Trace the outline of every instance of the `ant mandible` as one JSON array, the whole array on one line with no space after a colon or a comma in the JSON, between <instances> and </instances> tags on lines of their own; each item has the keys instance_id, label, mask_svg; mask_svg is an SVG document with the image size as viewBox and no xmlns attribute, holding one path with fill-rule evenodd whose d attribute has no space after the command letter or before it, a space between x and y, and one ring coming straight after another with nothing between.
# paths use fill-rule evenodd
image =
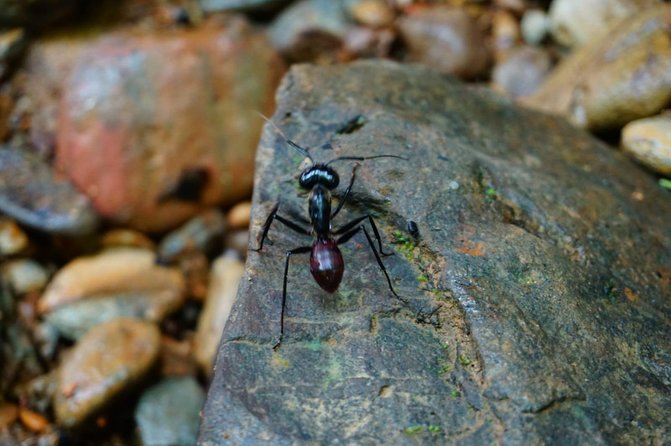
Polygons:
<instances>
[{"instance_id":1,"label":"ant mandible","mask_svg":"<svg viewBox=\"0 0 671 446\"><path fill-rule=\"evenodd\" d=\"M395 291L381 257L392 255L383 251L379 232L372 216L368 214L359 217L332 231L331 221L342 209L354 183L358 163L353 166L350 182L337 206L332 212L331 193L339 184L339 174L329 165L339 161L361 161L380 158L394 158L408 160L404 157L393 155L379 155L366 157L342 156L323 163L316 163L307 150L286 137L269 118L261 116L275 128L289 145L310 161L311 165L303 170L299 177L299 186L309 192L308 207L311 228L307 229L296 223L278 214L280 202L276 203L263 225L258 247L250 251L261 252L272 222L276 220L297 233L315 237L312 245L299 247L286 251L286 255L281 306L280 333L278 340L272 349L277 349L282 341L284 330L284 319L287 289L289 262L292 255L310 253L310 270L314 279L324 291L332 293L338 289L344 272L344 261L338 245L345 243L358 233L363 232L380 268L385 276L390 290L394 296L402 300ZM369 222L378 245L378 252L370 235L364 224L365 220Z\"/></svg>"}]
</instances>

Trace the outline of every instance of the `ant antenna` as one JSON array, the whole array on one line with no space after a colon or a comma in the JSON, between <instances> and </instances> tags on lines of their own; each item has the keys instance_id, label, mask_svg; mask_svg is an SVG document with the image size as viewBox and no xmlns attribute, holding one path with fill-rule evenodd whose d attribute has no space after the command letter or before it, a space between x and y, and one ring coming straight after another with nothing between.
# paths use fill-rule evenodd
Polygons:
<instances>
[{"instance_id":1,"label":"ant antenna","mask_svg":"<svg viewBox=\"0 0 671 446\"><path fill-rule=\"evenodd\" d=\"M373 159L380 158L395 158L405 160L407 161L409 159L404 157L395 155L375 155L377 156L364 157L348 156L344 156L336 158L326 163L327 166L334 162L339 161L347 160L360 161Z\"/></svg>"},{"instance_id":2,"label":"ant antenna","mask_svg":"<svg viewBox=\"0 0 671 446\"><path fill-rule=\"evenodd\" d=\"M277 133L279 133L282 138L292 147L301 154L306 157L314 164L314 160L309 153L307 149L303 148L293 141L287 138L285 134L282 131L272 120L268 118L260 112L256 112L268 123L272 126Z\"/></svg>"}]
</instances>

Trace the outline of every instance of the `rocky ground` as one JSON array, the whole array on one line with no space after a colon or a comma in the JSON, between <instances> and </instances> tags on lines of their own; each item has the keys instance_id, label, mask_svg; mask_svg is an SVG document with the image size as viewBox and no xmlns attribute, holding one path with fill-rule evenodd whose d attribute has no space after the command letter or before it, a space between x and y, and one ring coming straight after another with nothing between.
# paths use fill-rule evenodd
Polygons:
<instances>
[{"instance_id":1,"label":"rocky ground","mask_svg":"<svg viewBox=\"0 0 671 446\"><path fill-rule=\"evenodd\" d=\"M109 444L182 445L201 444L313 443L386 444L664 444L670 440L671 349L668 323L671 313L670 141L671 45L668 4L652 0L554 1L268 0L132 0L103 3L0 0L0 445ZM364 237L356 236L343 247L347 272L336 294L322 292L309 275L306 258L291 260L283 344L276 350L285 251L311 242L277 225L270 230L271 245L247 257L248 238L255 238L273 204L280 198L282 215L303 216L307 196L296 187L302 157L285 144L284 136L310 148L316 160L391 153L408 159L367 160L359 167L354 188L336 225L369 212L376 219L385 247L397 254L383 259L401 299L394 299ZM343 187L350 178L352 164L336 165ZM264 122L259 113L273 118L258 142Z\"/></svg>"}]
</instances>

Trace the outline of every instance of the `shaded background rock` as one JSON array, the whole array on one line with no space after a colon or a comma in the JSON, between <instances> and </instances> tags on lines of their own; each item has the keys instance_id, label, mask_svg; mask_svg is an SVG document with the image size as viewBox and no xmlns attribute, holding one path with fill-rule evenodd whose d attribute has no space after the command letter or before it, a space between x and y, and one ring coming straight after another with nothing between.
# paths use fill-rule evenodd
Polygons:
<instances>
[{"instance_id":1,"label":"shaded background rock","mask_svg":"<svg viewBox=\"0 0 671 446\"><path fill-rule=\"evenodd\" d=\"M492 72L492 81L495 87L499 87L514 97L531 95L537 90L552 68L552 61L550 55L546 52L531 46L521 46L512 50L503 61L497 63Z\"/></svg>"},{"instance_id":2,"label":"shaded background rock","mask_svg":"<svg viewBox=\"0 0 671 446\"><path fill-rule=\"evenodd\" d=\"M85 235L96 229L98 222L98 216L87 197L80 192L69 182L55 175L49 165L39 157L29 152L0 145L0 212L15 219L23 224L49 233L79 235Z\"/></svg>"},{"instance_id":3,"label":"shaded background rock","mask_svg":"<svg viewBox=\"0 0 671 446\"><path fill-rule=\"evenodd\" d=\"M276 244L249 258L238 298L225 329L201 427L201 445L266 441L278 445L308 442L483 444L613 444L663 443L669 434L671 344L668 335L671 250L670 203L654 181L625 157L559 119L518 108L490 93L473 90L424 68L377 62L330 67L294 66L280 88L274 122L294 141L310 149L318 162L344 155L394 154L409 157L409 162L368 161L360 169L346 215L338 216L339 221L370 211L376 216L386 246L393 241L398 255L384 259L398 292L410 302L406 306L393 299L363 239L342 247L348 265L339 292L327 297L310 278L305 257L291 261L284 342L276 353L271 348L278 332L284 251L309 241L277 226L269 232ZM305 197L299 194L294 180L301 158L268 126L260 146L251 232L256 235L272 204L281 197L283 213L305 213ZM418 243L403 232L408 220L416 221L422 241ZM351 133L337 133L356 116L364 116L365 124ZM338 169L346 180L351 170L344 165Z\"/></svg>"},{"instance_id":4,"label":"shaded background rock","mask_svg":"<svg viewBox=\"0 0 671 446\"><path fill-rule=\"evenodd\" d=\"M443 72L470 79L484 74L490 63L490 50L484 36L477 23L463 9L443 7L422 9L411 15L405 16L399 19L398 23L400 34L408 49L407 60L413 62L421 62Z\"/></svg>"},{"instance_id":5,"label":"shaded background rock","mask_svg":"<svg viewBox=\"0 0 671 446\"><path fill-rule=\"evenodd\" d=\"M294 3L279 14L269 27L268 34L273 46L289 60L300 62L313 61L319 58L335 57L334 53L341 47L343 38L351 25L347 15L343 2L327 0L301 0Z\"/></svg>"}]
</instances>

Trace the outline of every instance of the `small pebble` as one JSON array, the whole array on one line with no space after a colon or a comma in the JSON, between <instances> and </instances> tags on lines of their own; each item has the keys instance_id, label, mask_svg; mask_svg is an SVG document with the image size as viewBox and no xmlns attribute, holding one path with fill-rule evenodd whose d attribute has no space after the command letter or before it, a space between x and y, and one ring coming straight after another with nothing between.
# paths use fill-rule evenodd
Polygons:
<instances>
[{"instance_id":1,"label":"small pebble","mask_svg":"<svg viewBox=\"0 0 671 446\"><path fill-rule=\"evenodd\" d=\"M32 431L37 433L41 433L47 430L49 426L49 421L42 415L34 411L28 410L30 409L20 408L19 411L19 417L23 425Z\"/></svg>"},{"instance_id":2,"label":"small pebble","mask_svg":"<svg viewBox=\"0 0 671 446\"><path fill-rule=\"evenodd\" d=\"M12 220L4 218L0 218L0 255L7 256L13 255L24 251L28 245L28 238L24 231Z\"/></svg>"},{"instance_id":3,"label":"small pebble","mask_svg":"<svg viewBox=\"0 0 671 446\"><path fill-rule=\"evenodd\" d=\"M193 377L182 377L165 379L144 392L138 403L135 413L135 419L144 445L153 445L190 446L196 444L200 418L199 414L205 400L205 393Z\"/></svg>"},{"instance_id":4,"label":"small pebble","mask_svg":"<svg viewBox=\"0 0 671 446\"><path fill-rule=\"evenodd\" d=\"M496 7L514 12L517 14L521 14L526 9L527 5L525 0L493 0Z\"/></svg>"},{"instance_id":5,"label":"small pebble","mask_svg":"<svg viewBox=\"0 0 671 446\"><path fill-rule=\"evenodd\" d=\"M158 249L158 255L160 263L170 263L175 261L179 256L188 252L199 251L205 253L221 250L223 237L226 230L226 220L222 213L216 209L211 209L193 218L181 227L167 235L161 242Z\"/></svg>"},{"instance_id":6,"label":"small pebble","mask_svg":"<svg viewBox=\"0 0 671 446\"><path fill-rule=\"evenodd\" d=\"M521 28L522 36L525 42L531 45L539 45L546 37L549 31L550 23L548 16L543 10L532 9L525 12L521 21Z\"/></svg>"},{"instance_id":7,"label":"small pebble","mask_svg":"<svg viewBox=\"0 0 671 446\"><path fill-rule=\"evenodd\" d=\"M134 248L119 248L105 251L97 255L79 258L69 263L59 270L48 286L39 303L40 312L48 312L60 306L88 297L135 294L142 292L170 295L177 308L182 303L184 291L184 282L180 272L176 269L155 265L155 255L151 251Z\"/></svg>"},{"instance_id":8,"label":"small pebble","mask_svg":"<svg viewBox=\"0 0 671 446\"><path fill-rule=\"evenodd\" d=\"M344 36L351 25L342 2L330 0L301 0L293 3L279 14L269 27L268 32L272 45L287 58L293 61L302 62L312 61L324 58L328 59L332 54L340 49Z\"/></svg>"},{"instance_id":9,"label":"small pebble","mask_svg":"<svg viewBox=\"0 0 671 446\"><path fill-rule=\"evenodd\" d=\"M246 257L247 251L249 244L249 230L239 230L237 231L232 231L226 235L225 242L225 248L230 249L237 251L241 257Z\"/></svg>"},{"instance_id":10,"label":"small pebble","mask_svg":"<svg viewBox=\"0 0 671 446\"><path fill-rule=\"evenodd\" d=\"M249 226L251 211L251 201L246 201L237 204L231 208L228 212L226 216L226 221L229 228L234 229L243 229Z\"/></svg>"},{"instance_id":11,"label":"small pebble","mask_svg":"<svg viewBox=\"0 0 671 446\"><path fill-rule=\"evenodd\" d=\"M191 339L181 340L176 340L168 336L161 336L161 376L185 376L196 375L198 371L193 356L193 347Z\"/></svg>"},{"instance_id":12,"label":"small pebble","mask_svg":"<svg viewBox=\"0 0 671 446\"><path fill-rule=\"evenodd\" d=\"M509 53L507 58L496 65L492 73L492 80L495 85L514 97L531 95L537 90L552 68L552 62L548 53L544 50L540 48L529 46L522 46L516 48Z\"/></svg>"},{"instance_id":13,"label":"small pebble","mask_svg":"<svg viewBox=\"0 0 671 446\"><path fill-rule=\"evenodd\" d=\"M395 17L393 11L390 7L387 2L380 0L364 0L355 2L349 7L349 12L356 21L366 26L374 28L379 28L389 26L392 24Z\"/></svg>"},{"instance_id":14,"label":"small pebble","mask_svg":"<svg viewBox=\"0 0 671 446\"><path fill-rule=\"evenodd\" d=\"M93 328L77 343L69 354L65 356L59 370L58 387L54 401L54 410L59 426L72 427L80 424L112 402L116 396L136 383L148 373L159 357L160 343L160 333L155 324L127 318L119 318Z\"/></svg>"},{"instance_id":15,"label":"small pebble","mask_svg":"<svg viewBox=\"0 0 671 446\"><path fill-rule=\"evenodd\" d=\"M7 280L14 291L19 294L25 294L30 292L41 291L47 283L48 275L44 268L38 263L29 259L22 259L8 262L3 268L3 275Z\"/></svg>"},{"instance_id":16,"label":"small pebble","mask_svg":"<svg viewBox=\"0 0 671 446\"><path fill-rule=\"evenodd\" d=\"M509 11L499 10L493 13L492 20L492 35L496 58L499 59L518 44L520 39L520 31L518 21Z\"/></svg>"},{"instance_id":17,"label":"small pebble","mask_svg":"<svg viewBox=\"0 0 671 446\"><path fill-rule=\"evenodd\" d=\"M244 265L240 260L226 256L216 259L212 266L210 277L210 284L206 301L198 322L197 332L194 341L194 355L202 371L207 375L211 375L214 361L222 332L236 298L238 286L244 270Z\"/></svg>"},{"instance_id":18,"label":"small pebble","mask_svg":"<svg viewBox=\"0 0 671 446\"><path fill-rule=\"evenodd\" d=\"M459 189L460 186L458 182L453 180L451 181L450 181L448 185L451 188L449 189L455 190Z\"/></svg>"},{"instance_id":19,"label":"small pebble","mask_svg":"<svg viewBox=\"0 0 671 446\"><path fill-rule=\"evenodd\" d=\"M671 175L671 114L663 114L655 117L637 120L630 123L625 126L622 131L622 147L624 151L641 163L658 173L666 175Z\"/></svg>"},{"instance_id":20,"label":"small pebble","mask_svg":"<svg viewBox=\"0 0 671 446\"><path fill-rule=\"evenodd\" d=\"M130 247L141 248L149 250L155 250L155 245L153 241L143 234L137 231L129 229L115 229L105 233L102 238L101 243L104 248L121 247Z\"/></svg>"}]
</instances>

